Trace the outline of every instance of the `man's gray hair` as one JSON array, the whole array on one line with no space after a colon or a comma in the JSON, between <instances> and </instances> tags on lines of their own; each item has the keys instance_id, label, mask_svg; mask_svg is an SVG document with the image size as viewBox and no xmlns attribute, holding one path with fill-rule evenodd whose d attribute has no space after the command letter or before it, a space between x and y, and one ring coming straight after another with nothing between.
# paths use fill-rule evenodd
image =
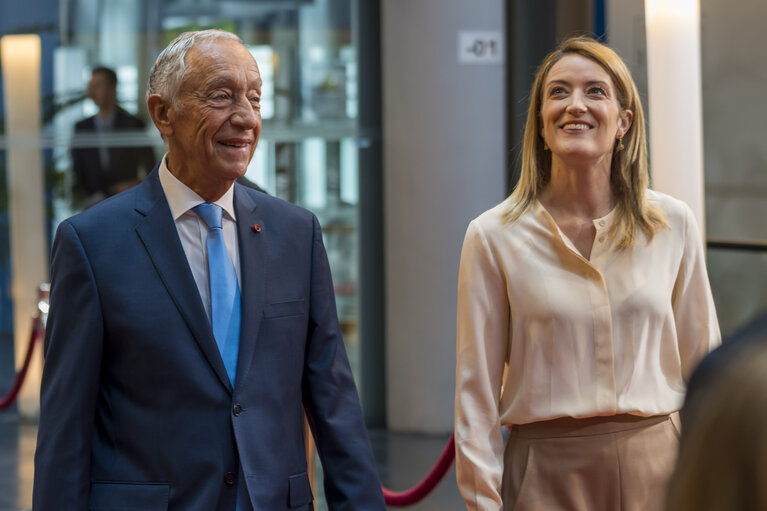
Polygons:
<instances>
[{"instance_id":1,"label":"man's gray hair","mask_svg":"<svg viewBox=\"0 0 767 511\"><path fill-rule=\"evenodd\" d=\"M158 94L173 103L177 103L179 89L185 77L187 69L185 59L189 50L201 44L208 43L223 39L236 41L242 44L242 40L236 34L216 29L209 29L200 31L184 32L171 41L165 49L160 53L155 62L150 73L147 89L147 97L152 94Z\"/></svg>"}]
</instances>

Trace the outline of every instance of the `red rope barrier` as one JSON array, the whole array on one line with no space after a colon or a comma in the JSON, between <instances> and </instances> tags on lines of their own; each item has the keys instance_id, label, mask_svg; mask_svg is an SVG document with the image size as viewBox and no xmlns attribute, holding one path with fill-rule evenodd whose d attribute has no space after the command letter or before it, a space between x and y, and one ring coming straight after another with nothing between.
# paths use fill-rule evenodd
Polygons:
<instances>
[{"instance_id":1,"label":"red rope barrier","mask_svg":"<svg viewBox=\"0 0 767 511\"><path fill-rule=\"evenodd\" d=\"M455 454L454 435L452 434L435 465L422 481L412 488L403 492L393 492L385 488L382 488L386 504L393 507L403 507L411 505L421 500L432 491L437 484L442 480L452 464L454 460Z\"/></svg>"},{"instance_id":2,"label":"red rope barrier","mask_svg":"<svg viewBox=\"0 0 767 511\"><path fill-rule=\"evenodd\" d=\"M39 328L40 322L37 318L33 318L32 330L24 361L21 368L17 373L12 386L8 394L0 399L0 411L3 411L12 406L16 399L28 371L34 350L34 346L39 338L42 329Z\"/></svg>"}]
</instances>

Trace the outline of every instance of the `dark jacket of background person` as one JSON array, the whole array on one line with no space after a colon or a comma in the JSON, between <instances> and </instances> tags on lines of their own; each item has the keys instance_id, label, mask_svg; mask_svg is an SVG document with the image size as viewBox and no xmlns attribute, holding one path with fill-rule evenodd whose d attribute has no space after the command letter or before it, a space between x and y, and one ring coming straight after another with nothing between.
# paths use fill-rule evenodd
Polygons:
<instances>
[{"instance_id":1,"label":"dark jacket of background person","mask_svg":"<svg viewBox=\"0 0 767 511\"><path fill-rule=\"evenodd\" d=\"M108 146L108 165L102 166L98 145L72 148L72 166L74 174L74 192L82 199L99 194L103 198L121 191L124 183L135 184L154 167L157 160L151 147L124 147ZM144 122L118 107L109 135L118 136L122 132L130 131L138 133L145 129ZM98 133L95 123L95 115L77 122L75 126L75 136L96 137Z\"/></svg>"},{"instance_id":2,"label":"dark jacket of background person","mask_svg":"<svg viewBox=\"0 0 767 511\"><path fill-rule=\"evenodd\" d=\"M678 461L669 486L666 510L671 511L711 511L718 510L759 511L767 509L767 313L724 342L722 346L704 358L691 377L685 402L681 412L682 426Z\"/></svg>"}]
</instances>

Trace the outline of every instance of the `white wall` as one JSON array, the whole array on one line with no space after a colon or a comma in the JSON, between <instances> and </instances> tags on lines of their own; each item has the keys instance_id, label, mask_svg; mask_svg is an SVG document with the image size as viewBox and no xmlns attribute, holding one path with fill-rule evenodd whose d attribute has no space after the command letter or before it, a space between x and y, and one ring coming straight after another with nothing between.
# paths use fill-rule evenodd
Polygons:
<instances>
[{"instance_id":1,"label":"white wall","mask_svg":"<svg viewBox=\"0 0 767 511\"><path fill-rule=\"evenodd\" d=\"M458 59L458 33L462 30L504 30L504 3L500 0L386 0L382 2L382 34L386 307L387 420L390 430L446 433L452 429L455 359L456 284L461 245L469 220L502 200L505 194L505 143L504 64L459 64Z\"/></svg>"}]
</instances>

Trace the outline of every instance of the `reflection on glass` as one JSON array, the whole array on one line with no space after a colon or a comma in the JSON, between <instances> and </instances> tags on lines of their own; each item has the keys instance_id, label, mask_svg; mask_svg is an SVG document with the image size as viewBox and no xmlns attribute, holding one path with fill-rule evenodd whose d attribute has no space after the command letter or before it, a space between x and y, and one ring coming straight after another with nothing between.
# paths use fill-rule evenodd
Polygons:
<instances>
[{"instance_id":1,"label":"reflection on glass","mask_svg":"<svg viewBox=\"0 0 767 511\"><path fill-rule=\"evenodd\" d=\"M268 165L269 159L268 148L268 144L261 142L257 146L252 159L247 169L245 177L266 191L274 190L274 176L269 171Z\"/></svg>"},{"instance_id":2,"label":"reflection on glass","mask_svg":"<svg viewBox=\"0 0 767 511\"><path fill-rule=\"evenodd\" d=\"M274 115L275 104L274 99L275 90L274 87L274 70L275 60L277 57L272 47L267 45L249 45L248 47L251 53L258 64L262 81L261 102L261 115L263 120L273 119Z\"/></svg>"},{"instance_id":3,"label":"reflection on glass","mask_svg":"<svg viewBox=\"0 0 767 511\"><path fill-rule=\"evenodd\" d=\"M359 198L358 173L358 147L355 139L347 138L341 141L340 182L340 201L349 205L356 205Z\"/></svg>"},{"instance_id":4,"label":"reflection on glass","mask_svg":"<svg viewBox=\"0 0 767 511\"><path fill-rule=\"evenodd\" d=\"M301 177L300 182L302 203L308 208L314 210L321 210L327 206L327 177L326 173L327 163L326 147L325 141L319 138L311 138L304 141L302 149L302 158Z\"/></svg>"}]
</instances>

